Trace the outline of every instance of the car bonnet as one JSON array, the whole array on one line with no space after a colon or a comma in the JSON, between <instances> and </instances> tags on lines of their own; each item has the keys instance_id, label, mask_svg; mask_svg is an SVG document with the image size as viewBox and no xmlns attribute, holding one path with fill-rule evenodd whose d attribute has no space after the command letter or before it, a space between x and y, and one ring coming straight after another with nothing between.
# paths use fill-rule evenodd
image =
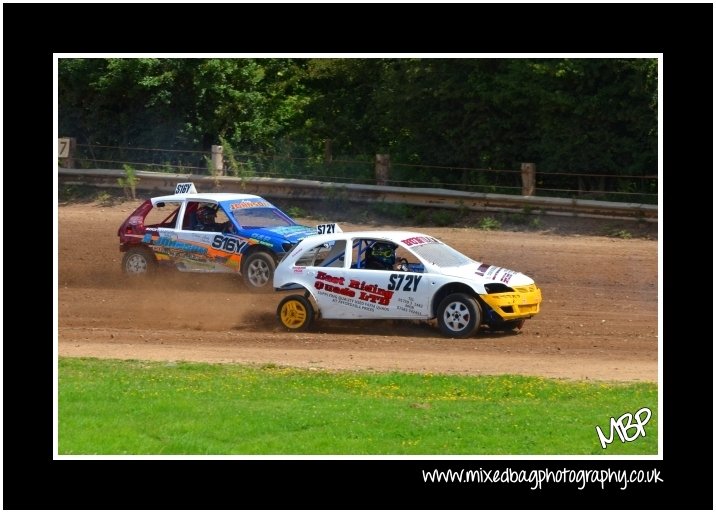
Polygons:
<instances>
[{"instance_id":1,"label":"car bonnet","mask_svg":"<svg viewBox=\"0 0 716 513\"><path fill-rule=\"evenodd\" d=\"M523 273L499 266L477 262L461 266L451 267L444 267L439 270L441 274L453 276L482 283L502 283L510 287L526 286L534 284L534 280Z\"/></svg>"},{"instance_id":2,"label":"car bonnet","mask_svg":"<svg viewBox=\"0 0 716 513\"><path fill-rule=\"evenodd\" d=\"M311 227L300 225L295 225L289 226L267 228L258 228L250 230L251 234L255 234L259 236L274 238L274 239L278 237L294 244L299 242L306 237L316 234L316 229Z\"/></svg>"}]
</instances>

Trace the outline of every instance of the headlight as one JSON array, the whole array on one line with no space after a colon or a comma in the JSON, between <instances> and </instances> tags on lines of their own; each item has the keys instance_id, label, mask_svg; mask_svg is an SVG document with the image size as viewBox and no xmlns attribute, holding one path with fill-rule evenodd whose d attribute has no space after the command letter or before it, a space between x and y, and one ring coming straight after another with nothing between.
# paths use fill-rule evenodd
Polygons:
<instances>
[{"instance_id":1,"label":"headlight","mask_svg":"<svg viewBox=\"0 0 716 513\"><path fill-rule=\"evenodd\" d=\"M502 283L491 283L485 285L486 292L489 294L499 293L514 292L514 290L506 285Z\"/></svg>"}]
</instances>

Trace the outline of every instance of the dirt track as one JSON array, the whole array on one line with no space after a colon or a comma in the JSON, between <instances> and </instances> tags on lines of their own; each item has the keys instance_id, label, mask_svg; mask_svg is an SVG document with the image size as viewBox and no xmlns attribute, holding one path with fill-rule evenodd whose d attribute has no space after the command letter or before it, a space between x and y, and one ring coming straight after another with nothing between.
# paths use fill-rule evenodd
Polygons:
<instances>
[{"instance_id":1,"label":"dirt track","mask_svg":"<svg viewBox=\"0 0 716 513\"><path fill-rule=\"evenodd\" d=\"M657 335L657 241L543 233L492 232L465 228L404 227L433 235L475 259L521 271L534 278L543 291L542 313L525 323L521 334L479 334L473 339L453 340L442 337L435 326L400 322L318 322L311 333L292 334L279 329L274 313L281 294L249 294L237 279L216 275L170 273L153 280L128 280L121 275L117 228L139 202L127 202L107 208L93 203L60 205L59 209L58 355L155 360L268 363L307 368L473 374L520 374L569 379L632 381L657 381L658 340ZM341 222L344 231L366 226Z\"/></svg>"}]
</instances>

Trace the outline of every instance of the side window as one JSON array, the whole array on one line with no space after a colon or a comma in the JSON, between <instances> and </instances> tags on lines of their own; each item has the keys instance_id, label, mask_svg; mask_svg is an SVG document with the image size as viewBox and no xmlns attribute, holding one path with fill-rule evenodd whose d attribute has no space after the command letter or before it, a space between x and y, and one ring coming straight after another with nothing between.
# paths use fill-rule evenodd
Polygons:
<instances>
[{"instance_id":1,"label":"side window","mask_svg":"<svg viewBox=\"0 0 716 513\"><path fill-rule=\"evenodd\" d=\"M334 241L330 250L320 255L321 259L318 265L322 267L344 267L345 263L345 253L346 241L340 240L342 241Z\"/></svg>"},{"instance_id":2,"label":"side window","mask_svg":"<svg viewBox=\"0 0 716 513\"><path fill-rule=\"evenodd\" d=\"M185 230L193 230L198 223L196 215L196 212L201 203L195 201L187 202L182 224L182 228Z\"/></svg>"},{"instance_id":3,"label":"side window","mask_svg":"<svg viewBox=\"0 0 716 513\"><path fill-rule=\"evenodd\" d=\"M409 262L417 262L417 259L410 253L406 250L399 246L396 250L396 261L398 262L404 259L408 261Z\"/></svg>"},{"instance_id":4,"label":"side window","mask_svg":"<svg viewBox=\"0 0 716 513\"><path fill-rule=\"evenodd\" d=\"M221 231L228 225L225 225L229 220L228 216L214 203L207 202L189 201L187 205L182 225L185 230L216 231Z\"/></svg>"},{"instance_id":5,"label":"side window","mask_svg":"<svg viewBox=\"0 0 716 513\"><path fill-rule=\"evenodd\" d=\"M310 250L305 252L301 258L295 264L299 266L339 267L343 267L345 259L345 241L333 241L325 244L319 244Z\"/></svg>"},{"instance_id":6,"label":"side window","mask_svg":"<svg viewBox=\"0 0 716 513\"><path fill-rule=\"evenodd\" d=\"M377 239L359 239L354 241L353 248L352 268L376 270L393 271L396 263L396 244L386 240Z\"/></svg>"},{"instance_id":7,"label":"side window","mask_svg":"<svg viewBox=\"0 0 716 513\"><path fill-rule=\"evenodd\" d=\"M224 211L220 208L219 208L216 213L215 222L218 224L223 224L229 221L229 218Z\"/></svg>"},{"instance_id":8,"label":"side window","mask_svg":"<svg viewBox=\"0 0 716 513\"><path fill-rule=\"evenodd\" d=\"M352 253L351 268L365 268L365 264L366 252L372 242L372 241L364 239L358 239L353 241Z\"/></svg>"},{"instance_id":9,"label":"side window","mask_svg":"<svg viewBox=\"0 0 716 513\"><path fill-rule=\"evenodd\" d=\"M145 226L149 227L170 228L176 228L177 216L181 203L175 202L167 202L165 203L159 203L150 210L147 215L144 222Z\"/></svg>"}]
</instances>

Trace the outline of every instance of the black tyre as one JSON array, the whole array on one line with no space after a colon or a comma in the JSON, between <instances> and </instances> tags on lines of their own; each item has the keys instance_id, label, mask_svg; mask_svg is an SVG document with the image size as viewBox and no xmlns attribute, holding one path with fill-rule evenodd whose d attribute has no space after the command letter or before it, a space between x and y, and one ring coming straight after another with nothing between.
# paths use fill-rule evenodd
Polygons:
<instances>
[{"instance_id":1,"label":"black tyre","mask_svg":"<svg viewBox=\"0 0 716 513\"><path fill-rule=\"evenodd\" d=\"M242 269L242 274L243 280L246 286L255 291L266 291L273 290L273 279L275 267L275 262L271 255L264 252L255 252L246 257Z\"/></svg>"},{"instance_id":2,"label":"black tyre","mask_svg":"<svg viewBox=\"0 0 716 513\"><path fill-rule=\"evenodd\" d=\"M437 317L438 324L443 334L449 337L458 338L466 338L472 336L477 330L481 322L481 309L476 299L464 293L454 293L447 296L438 306Z\"/></svg>"},{"instance_id":3,"label":"black tyre","mask_svg":"<svg viewBox=\"0 0 716 513\"><path fill-rule=\"evenodd\" d=\"M150 274L154 272L156 267L156 260L152 251L143 247L129 248L124 254L122 261L122 270L124 274L131 276L137 276Z\"/></svg>"},{"instance_id":4,"label":"black tyre","mask_svg":"<svg viewBox=\"0 0 716 513\"><path fill-rule=\"evenodd\" d=\"M277 310L277 317L282 326L290 331L305 331L311 326L314 316L314 309L310 302L306 297L299 295L291 295L285 297L279 304Z\"/></svg>"},{"instance_id":5,"label":"black tyre","mask_svg":"<svg viewBox=\"0 0 716 513\"><path fill-rule=\"evenodd\" d=\"M510 332L515 330L520 331L523 325L524 325L525 319L519 319L517 320L505 321L488 325L489 329L495 331L499 331Z\"/></svg>"}]
</instances>

